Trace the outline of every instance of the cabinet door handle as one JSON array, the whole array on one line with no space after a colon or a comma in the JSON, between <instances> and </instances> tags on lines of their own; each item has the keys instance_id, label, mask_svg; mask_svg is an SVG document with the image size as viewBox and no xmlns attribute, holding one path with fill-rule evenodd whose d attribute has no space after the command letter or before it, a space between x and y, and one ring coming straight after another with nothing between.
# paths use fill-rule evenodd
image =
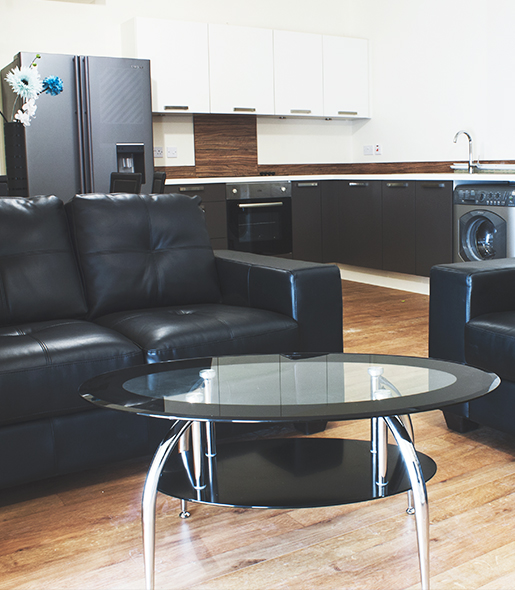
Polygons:
<instances>
[{"instance_id":1,"label":"cabinet door handle","mask_svg":"<svg viewBox=\"0 0 515 590\"><path fill-rule=\"evenodd\" d=\"M183 105L185 106L175 105L165 105L164 108L165 111L174 110L180 110L182 111L189 110L189 106Z\"/></svg>"},{"instance_id":2,"label":"cabinet door handle","mask_svg":"<svg viewBox=\"0 0 515 590\"><path fill-rule=\"evenodd\" d=\"M389 188L408 188L409 184L410 183L404 182L389 182L385 185Z\"/></svg>"},{"instance_id":3,"label":"cabinet door handle","mask_svg":"<svg viewBox=\"0 0 515 590\"><path fill-rule=\"evenodd\" d=\"M424 188L435 188L441 189L445 188L445 183L431 182L424 182L420 185Z\"/></svg>"},{"instance_id":4,"label":"cabinet door handle","mask_svg":"<svg viewBox=\"0 0 515 590\"><path fill-rule=\"evenodd\" d=\"M370 183L366 182L349 182L348 185L350 187L368 187Z\"/></svg>"},{"instance_id":5,"label":"cabinet door handle","mask_svg":"<svg viewBox=\"0 0 515 590\"><path fill-rule=\"evenodd\" d=\"M299 188L306 187L318 187L318 182L298 182L297 185Z\"/></svg>"},{"instance_id":6,"label":"cabinet door handle","mask_svg":"<svg viewBox=\"0 0 515 590\"><path fill-rule=\"evenodd\" d=\"M358 112L354 111L338 111L338 115L343 115L354 116L358 115Z\"/></svg>"},{"instance_id":7,"label":"cabinet door handle","mask_svg":"<svg viewBox=\"0 0 515 590\"><path fill-rule=\"evenodd\" d=\"M203 186L183 186L179 187L179 189L180 192L188 192L193 191L195 192L204 191L205 187Z\"/></svg>"},{"instance_id":8,"label":"cabinet door handle","mask_svg":"<svg viewBox=\"0 0 515 590\"><path fill-rule=\"evenodd\" d=\"M290 112L292 114L309 114L312 112L311 109L291 109Z\"/></svg>"},{"instance_id":9,"label":"cabinet door handle","mask_svg":"<svg viewBox=\"0 0 515 590\"><path fill-rule=\"evenodd\" d=\"M233 107L233 112L255 112L256 110L256 108L250 107Z\"/></svg>"}]
</instances>

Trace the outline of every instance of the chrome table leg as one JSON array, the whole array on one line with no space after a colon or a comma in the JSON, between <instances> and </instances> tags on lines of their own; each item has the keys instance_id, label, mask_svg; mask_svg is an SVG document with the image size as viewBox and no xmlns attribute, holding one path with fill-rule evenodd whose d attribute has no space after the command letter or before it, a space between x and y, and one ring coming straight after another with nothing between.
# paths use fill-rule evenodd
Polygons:
<instances>
[{"instance_id":1,"label":"chrome table leg","mask_svg":"<svg viewBox=\"0 0 515 590\"><path fill-rule=\"evenodd\" d=\"M388 479L387 481L388 459L388 430L384 419L379 417L373 417L371 420L371 444L373 479L373 489L375 497L383 497L387 494ZM371 399L380 399L391 393L382 389L381 379L384 371L383 367L371 367L367 369L370 376L370 387Z\"/></svg>"},{"instance_id":2,"label":"chrome table leg","mask_svg":"<svg viewBox=\"0 0 515 590\"><path fill-rule=\"evenodd\" d=\"M383 418L372 418L371 425L371 448L372 458L373 480L373 488L375 497L383 497L387 494L388 481L387 477L388 463L388 431L387 426Z\"/></svg>"},{"instance_id":3,"label":"chrome table leg","mask_svg":"<svg viewBox=\"0 0 515 590\"><path fill-rule=\"evenodd\" d=\"M203 424L198 421L193 421L191 428L192 445L193 465L194 489L198 491L205 488L204 477L205 476L203 466L203 457L205 453L205 441L202 430Z\"/></svg>"},{"instance_id":4,"label":"chrome table leg","mask_svg":"<svg viewBox=\"0 0 515 590\"><path fill-rule=\"evenodd\" d=\"M398 417L402 422L411 439L413 445L415 442L413 425L412 424L411 417L408 415L402 415ZM415 509L413 503L413 492L410 488L407 493L408 501L408 506L406 511L408 515L415 515Z\"/></svg>"},{"instance_id":5,"label":"chrome table leg","mask_svg":"<svg viewBox=\"0 0 515 590\"><path fill-rule=\"evenodd\" d=\"M405 464L412 489L415 512L421 585L422 590L429 590L429 513L427 493L425 482L421 467L412 441L407 430L398 415L384 418L397 443L401 455Z\"/></svg>"},{"instance_id":6,"label":"chrome table leg","mask_svg":"<svg viewBox=\"0 0 515 590\"><path fill-rule=\"evenodd\" d=\"M182 519L186 519L190 517L191 515L187 508L187 501L183 499L181 499L181 510L179 514L180 518Z\"/></svg>"},{"instance_id":7,"label":"chrome table leg","mask_svg":"<svg viewBox=\"0 0 515 590\"><path fill-rule=\"evenodd\" d=\"M407 493L408 502L407 510L406 508L406 513L411 516L415 514L415 509L413 501L413 492L410 488Z\"/></svg>"},{"instance_id":8,"label":"chrome table leg","mask_svg":"<svg viewBox=\"0 0 515 590\"><path fill-rule=\"evenodd\" d=\"M157 489L160 475L167 459L172 450L174 449L181 437L191 425L191 421L183 421L177 420L159 446L153 458L145 481L142 498L143 553L144 561L146 590L153 590L154 584L155 542L155 518Z\"/></svg>"}]
</instances>

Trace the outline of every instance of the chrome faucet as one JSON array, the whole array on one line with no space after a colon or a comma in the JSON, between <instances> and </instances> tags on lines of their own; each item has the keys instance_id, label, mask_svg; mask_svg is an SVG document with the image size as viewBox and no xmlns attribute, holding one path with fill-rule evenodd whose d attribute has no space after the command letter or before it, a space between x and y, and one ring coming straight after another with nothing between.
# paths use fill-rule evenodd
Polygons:
<instances>
[{"instance_id":1,"label":"chrome faucet","mask_svg":"<svg viewBox=\"0 0 515 590\"><path fill-rule=\"evenodd\" d=\"M473 163L473 144L472 139L469 133L463 130L459 130L454 137L454 143L457 143L458 138L462 134L466 135L468 137L469 145L468 171L470 173L474 172L473 171L474 164Z\"/></svg>"}]
</instances>

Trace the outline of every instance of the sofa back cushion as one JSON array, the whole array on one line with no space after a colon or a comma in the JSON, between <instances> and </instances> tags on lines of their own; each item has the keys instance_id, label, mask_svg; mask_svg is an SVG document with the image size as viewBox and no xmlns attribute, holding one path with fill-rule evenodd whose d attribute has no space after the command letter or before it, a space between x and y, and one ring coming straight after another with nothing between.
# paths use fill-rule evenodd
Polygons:
<instances>
[{"instance_id":1,"label":"sofa back cushion","mask_svg":"<svg viewBox=\"0 0 515 590\"><path fill-rule=\"evenodd\" d=\"M0 325L5 326L38 321L83 317L87 310L79 273L70 238L66 216L62 201L52 195L32 198L12 197L0 197Z\"/></svg>"},{"instance_id":2,"label":"sofa back cushion","mask_svg":"<svg viewBox=\"0 0 515 590\"><path fill-rule=\"evenodd\" d=\"M78 195L65 205L83 276L90 319L120 311L197 303L217 303L221 298L214 258L199 198L191 198L184 195L89 194Z\"/></svg>"}]
</instances>

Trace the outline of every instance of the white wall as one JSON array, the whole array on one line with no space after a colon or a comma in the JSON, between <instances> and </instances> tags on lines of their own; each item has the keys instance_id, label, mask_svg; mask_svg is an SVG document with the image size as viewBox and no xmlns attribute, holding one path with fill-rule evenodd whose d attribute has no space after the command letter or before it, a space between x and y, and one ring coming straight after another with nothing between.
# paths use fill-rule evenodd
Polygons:
<instances>
[{"instance_id":1,"label":"white wall","mask_svg":"<svg viewBox=\"0 0 515 590\"><path fill-rule=\"evenodd\" d=\"M294 119L281 119L269 117L257 118L258 164L298 164L321 163L338 163L352 161L352 122L338 120L334 121L329 121L317 119L308 119L301 121Z\"/></svg>"},{"instance_id":2,"label":"white wall","mask_svg":"<svg viewBox=\"0 0 515 590\"><path fill-rule=\"evenodd\" d=\"M459 129L469 130L474 140L474 156L483 159L515 159L514 75L515 55L513 24L515 20L515 3L511 0L433 0L426 2L407 0L355 0L350 16L354 36L370 38L372 101L372 120L356 129L353 135L353 161L406 161L465 160L468 156L468 143L462 136L455 145L452 138ZM382 144L382 157L363 157L363 144Z\"/></svg>"},{"instance_id":3,"label":"white wall","mask_svg":"<svg viewBox=\"0 0 515 590\"><path fill-rule=\"evenodd\" d=\"M258 119L258 155L260 163L348 162L466 160L467 146L463 137L456 145L451 141L456 131L466 128L475 138L476 154L483 159L515 159L515 121L512 113L515 55L512 41L515 4L512 0L434 0L427 2L407 0L256 0L251 3L233 0L100 0L96 3L50 0L0 0L0 66L6 65L18 51L122 56L120 24L135 16L145 16L303 31L366 38L370 40L371 65L372 119L367 122L322 121ZM172 145L180 140L184 147L176 160L160 160L158 164L179 165L193 162L191 122L169 119L166 123L154 122L156 139ZM363 145L382 144L383 156L363 156Z\"/></svg>"}]
</instances>

